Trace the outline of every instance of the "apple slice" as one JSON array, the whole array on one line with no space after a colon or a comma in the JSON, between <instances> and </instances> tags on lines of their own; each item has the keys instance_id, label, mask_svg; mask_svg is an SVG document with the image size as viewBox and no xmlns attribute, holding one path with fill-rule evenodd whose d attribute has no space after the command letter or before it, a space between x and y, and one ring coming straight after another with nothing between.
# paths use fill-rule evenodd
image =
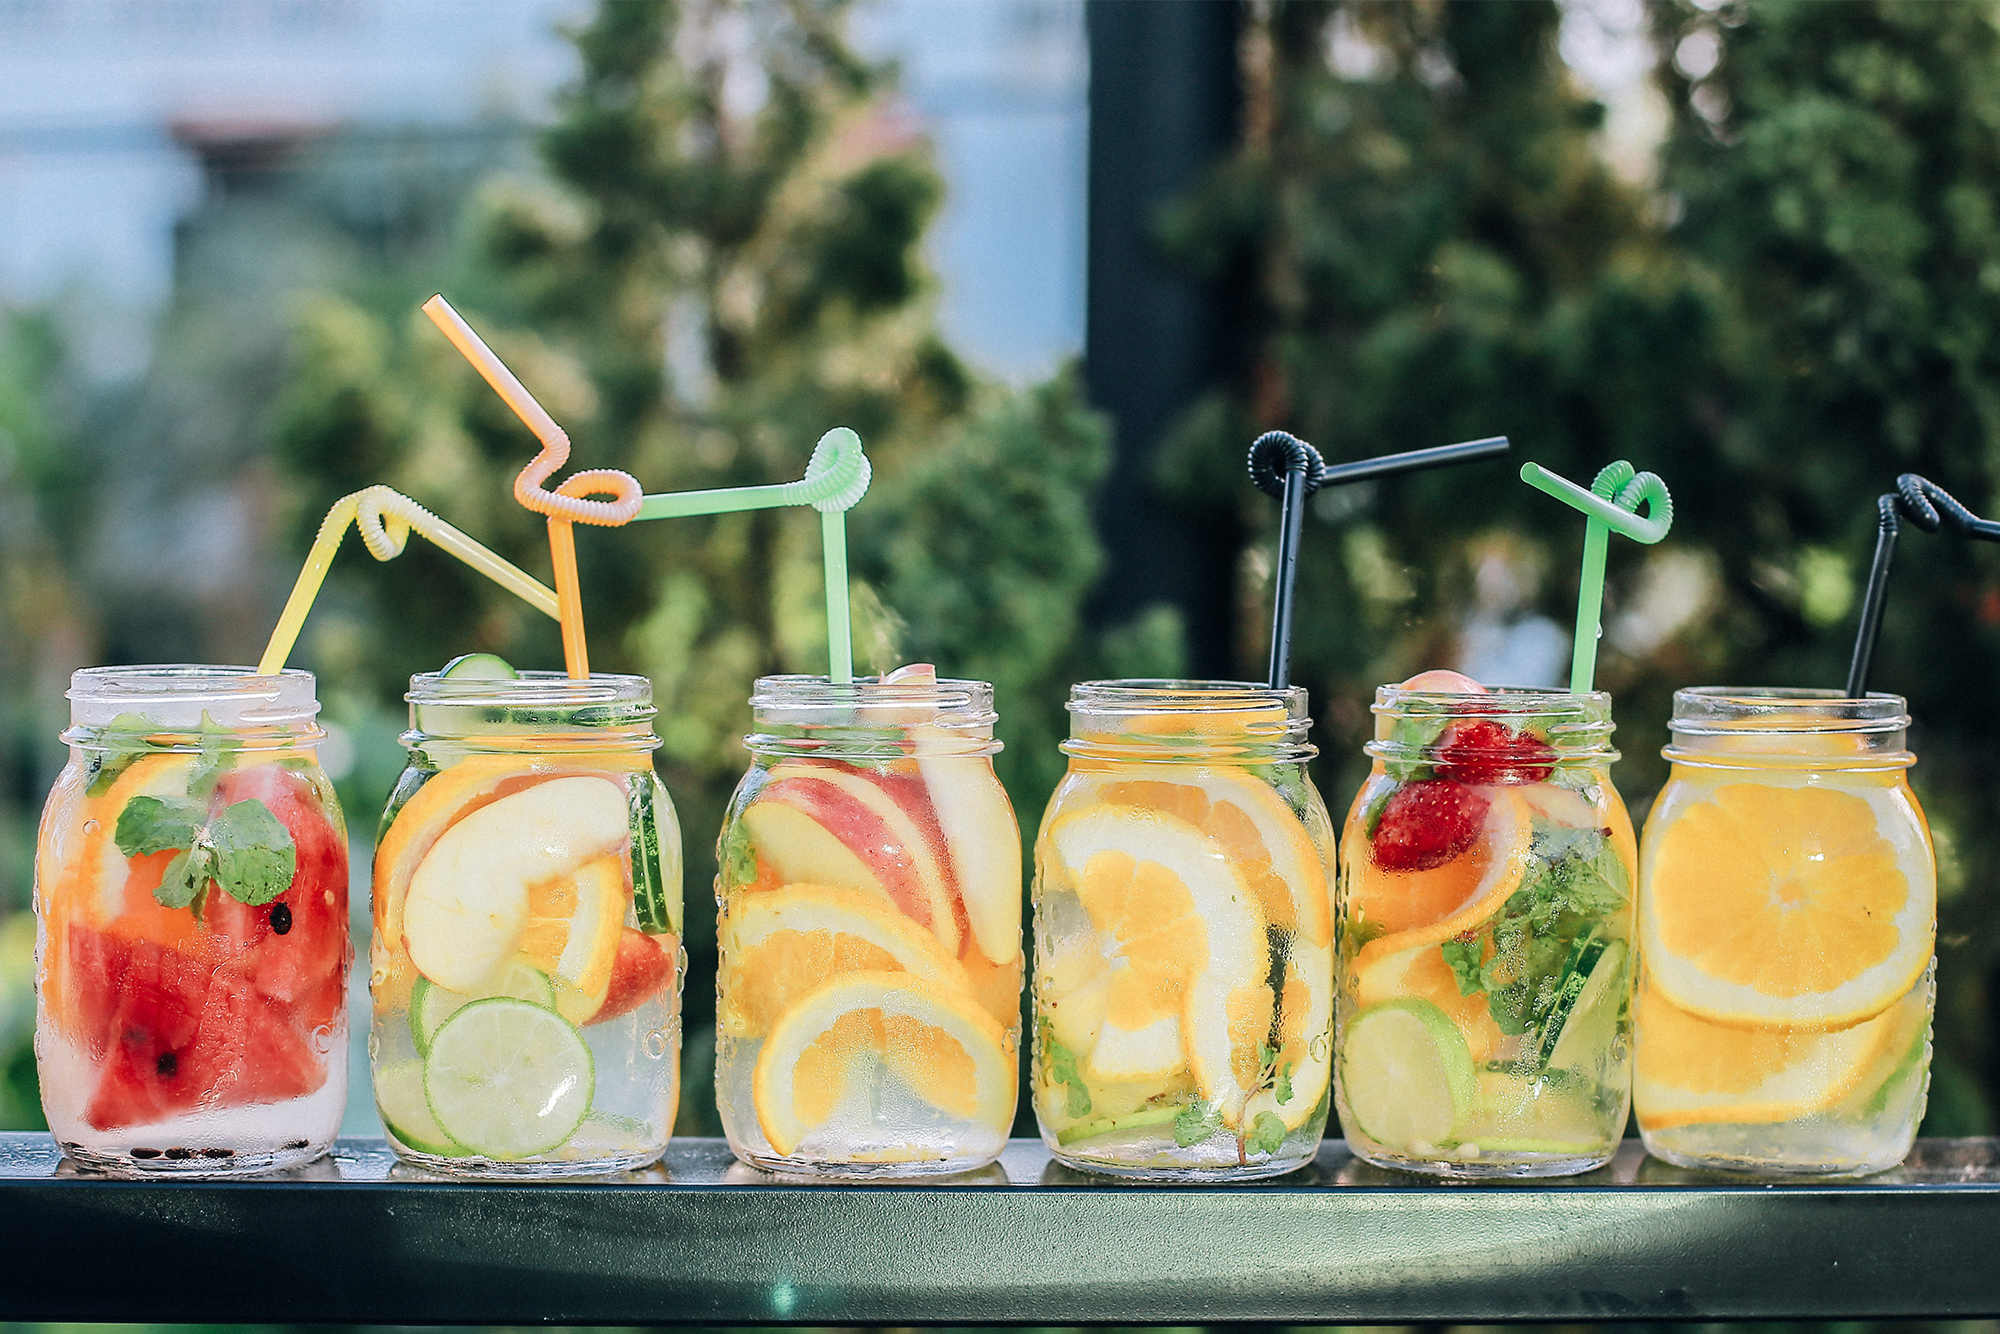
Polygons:
<instances>
[{"instance_id":1,"label":"apple slice","mask_svg":"<svg viewBox=\"0 0 2000 1334\"><path fill-rule=\"evenodd\" d=\"M1463 673L1448 669L1431 669L1419 673L1402 682L1396 689L1413 692L1482 694L1489 693L1483 685Z\"/></svg>"},{"instance_id":2,"label":"apple slice","mask_svg":"<svg viewBox=\"0 0 2000 1334\"><path fill-rule=\"evenodd\" d=\"M777 765L770 773L773 780L805 779L828 783L875 816L912 863L928 907L928 922L948 954L957 954L964 930L964 914L948 869L940 854L943 840L921 781L896 775L878 777L844 765L793 763ZM849 823L835 832L860 834L871 827ZM865 862L869 859L869 846L852 847Z\"/></svg>"},{"instance_id":3,"label":"apple slice","mask_svg":"<svg viewBox=\"0 0 2000 1334\"><path fill-rule=\"evenodd\" d=\"M651 936L628 926L619 937L615 959L610 971L608 990L599 1008L584 1022L595 1024L625 1015L665 991L672 983L676 972L679 949L678 938L672 935Z\"/></svg>"},{"instance_id":4,"label":"apple slice","mask_svg":"<svg viewBox=\"0 0 2000 1334\"><path fill-rule=\"evenodd\" d=\"M908 844L876 809L814 770L766 783L741 817L759 857L774 868L780 884L812 883L877 895L932 932L947 953L957 955L962 938L948 898L936 906Z\"/></svg>"},{"instance_id":5,"label":"apple slice","mask_svg":"<svg viewBox=\"0 0 2000 1334\"><path fill-rule=\"evenodd\" d=\"M623 788L606 777L579 777L549 780L487 804L451 826L431 847L411 878L403 915L404 934L413 963L425 977L449 990L474 993L515 955L531 916L531 889L618 849L629 835L629 808Z\"/></svg>"}]
</instances>

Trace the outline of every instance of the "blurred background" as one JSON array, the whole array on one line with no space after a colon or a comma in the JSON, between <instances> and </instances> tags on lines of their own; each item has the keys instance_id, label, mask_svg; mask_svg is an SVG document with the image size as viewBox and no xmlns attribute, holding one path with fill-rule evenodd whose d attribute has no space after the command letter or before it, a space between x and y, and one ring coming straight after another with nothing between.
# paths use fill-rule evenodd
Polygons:
<instances>
[{"instance_id":1,"label":"blurred background","mask_svg":"<svg viewBox=\"0 0 2000 1334\"><path fill-rule=\"evenodd\" d=\"M1914 469L1990 514L2000 503L2000 9L1986 0L1520 0L1516 3L1187 0L659 0L0 0L0 1094L0 1124L33 1128L31 865L35 816L62 759L66 675L86 664L255 661L321 514L345 492L386 482L539 574L547 546L507 491L533 442L416 310L443 290L571 431L577 467L624 467L654 491L792 480L828 426L860 431L878 479L852 520L860 666L919 660L997 683L1005 779L1029 834L1060 771L1068 684L1117 675L1259 676L1264 661L1275 507L1244 480L1246 446L1265 428L1293 429L1334 461L1506 433L1516 460L1317 495L1305 526L1294 678L1312 692L1321 790L1341 810L1359 783L1371 688L1435 665L1526 686L1565 676L1582 525L1511 475L1525 457L1582 481L1620 456L1669 480L1678 522L1659 547L1613 546L1600 681L1618 700L1621 788L1639 819L1659 786L1670 692L1686 684L1840 685L1883 490ZM682 1133L719 1133L711 1100L713 831L739 774L752 678L824 665L812 518L768 511L585 533L579 542L595 666L650 675L661 707L659 763L687 830L690 972ZM1941 859L1940 1004L1928 1134L1991 1133L2000 1075L1988 1014L2000 956L2000 719L1980 702L2000 665L2000 551L1912 532L1903 539L1873 684L1911 699L1915 774ZM396 773L406 677L468 650L559 666L555 630L422 543L382 566L348 544L293 660L316 671L359 866ZM346 1129L374 1131L364 1077Z\"/></svg>"}]
</instances>

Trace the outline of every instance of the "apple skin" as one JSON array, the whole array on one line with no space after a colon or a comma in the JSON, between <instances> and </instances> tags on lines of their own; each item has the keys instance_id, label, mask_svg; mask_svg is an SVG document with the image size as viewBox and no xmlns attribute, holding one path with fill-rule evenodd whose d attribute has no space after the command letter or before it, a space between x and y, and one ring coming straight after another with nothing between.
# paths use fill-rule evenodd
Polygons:
<instances>
[{"instance_id":1,"label":"apple skin","mask_svg":"<svg viewBox=\"0 0 2000 1334\"><path fill-rule=\"evenodd\" d=\"M826 778L799 773L767 783L741 815L760 860L773 866L780 884L812 883L867 892L882 898L935 935L948 953L956 954L960 943L956 922L946 902L941 913L933 913L932 887L926 885L911 851L878 811Z\"/></svg>"},{"instance_id":2,"label":"apple skin","mask_svg":"<svg viewBox=\"0 0 2000 1334\"><path fill-rule=\"evenodd\" d=\"M830 785L864 808L886 828L888 839L906 855L921 887L929 915L926 923L949 954L957 954L966 935L965 914L926 787L918 777L877 773L839 762L793 762L774 767L771 778L780 783L799 778ZM893 868L870 863L884 845L873 841L853 842L848 835L871 841L876 837L874 827L865 821L846 821L829 828L887 886L895 875Z\"/></svg>"},{"instance_id":3,"label":"apple skin","mask_svg":"<svg viewBox=\"0 0 2000 1334\"><path fill-rule=\"evenodd\" d=\"M1447 669L1431 669L1419 673L1402 682L1397 688L1404 691L1438 693L1479 694L1489 693L1484 686L1472 678L1456 671Z\"/></svg>"},{"instance_id":4,"label":"apple skin","mask_svg":"<svg viewBox=\"0 0 2000 1334\"><path fill-rule=\"evenodd\" d=\"M671 985L676 971L679 942L673 935L651 936L627 926L621 935L605 1000L585 1023L594 1024L623 1016L664 991Z\"/></svg>"}]
</instances>

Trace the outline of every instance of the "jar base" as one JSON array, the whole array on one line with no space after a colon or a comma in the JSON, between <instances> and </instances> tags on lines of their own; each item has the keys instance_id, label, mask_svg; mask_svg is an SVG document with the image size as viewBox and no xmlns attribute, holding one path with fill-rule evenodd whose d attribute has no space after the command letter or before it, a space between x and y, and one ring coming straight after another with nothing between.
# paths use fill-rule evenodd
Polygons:
<instances>
[{"instance_id":1,"label":"jar base","mask_svg":"<svg viewBox=\"0 0 2000 1334\"><path fill-rule=\"evenodd\" d=\"M1349 1145L1357 1158L1374 1166L1405 1173L1452 1180L1530 1179L1578 1175L1606 1166L1615 1153L1615 1145L1600 1154L1523 1154L1471 1160L1426 1159L1395 1154L1376 1147L1364 1147L1350 1140Z\"/></svg>"},{"instance_id":2,"label":"jar base","mask_svg":"<svg viewBox=\"0 0 2000 1334\"><path fill-rule=\"evenodd\" d=\"M86 1172L128 1179L216 1179L255 1176L304 1167L324 1156L331 1147L331 1143L259 1152L189 1149L106 1151L68 1142L58 1143L67 1159Z\"/></svg>"},{"instance_id":3,"label":"jar base","mask_svg":"<svg viewBox=\"0 0 2000 1334\"><path fill-rule=\"evenodd\" d=\"M1214 1167L1184 1167L1152 1166L1081 1159L1053 1152L1056 1161L1075 1171L1133 1181L1163 1184L1208 1184L1266 1179L1297 1171L1313 1162L1312 1155L1272 1159L1268 1162Z\"/></svg>"},{"instance_id":4,"label":"jar base","mask_svg":"<svg viewBox=\"0 0 2000 1334\"><path fill-rule=\"evenodd\" d=\"M781 1176L833 1181L873 1182L960 1175L986 1168L998 1160L998 1152L945 1159L903 1162L843 1162L773 1154L760 1154L732 1145L732 1150L740 1161L759 1170Z\"/></svg>"},{"instance_id":5,"label":"jar base","mask_svg":"<svg viewBox=\"0 0 2000 1334\"><path fill-rule=\"evenodd\" d=\"M389 1144L404 1164L433 1174L471 1180L554 1180L598 1177L642 1169L658 1162L664 1153L664 1146L647 1150L587 1158L554 1160L498 1160L475 1156L450 1157L413 1150L392 1138Z\"/></svg>"},{"instance_id":6,"label":"jar base","mask_svg":"<svg viewBox=\"0 0 2000 1334\"><path fill-rule=\"evenodd\" d=\"M1856 1179L1875 1175L1901 1165L1902 1155L1890 1162L1850 1163L1824 1163L1778 1162L1750 1157L1681 1153L1648 1145L1649 1154L1674 1167L1692 1171L1723 1174L1741 1178L1819 1180Z\"/></svg>"}]
</instances>

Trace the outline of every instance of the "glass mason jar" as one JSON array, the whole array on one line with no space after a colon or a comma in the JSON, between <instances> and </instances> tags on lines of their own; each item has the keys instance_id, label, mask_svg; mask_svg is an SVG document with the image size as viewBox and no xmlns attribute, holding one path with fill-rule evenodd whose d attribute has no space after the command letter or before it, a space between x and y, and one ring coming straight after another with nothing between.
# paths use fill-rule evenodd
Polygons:
<instances>
[{"instance_id":1,"label":"glass mason jar","mask_svg":"<svg viewBox=\"0 0 2000 1334\"><path fill-rule=\"evenodd\" d=\"M1331 822L1304 765L1317 751L1307 743L1306 691L1227 682L1131 680L1084 683L1071 688L1069 767L1044 816L1035 852L1034 1104L1043 1138L1058 1161L1086 1171L1163 1181L1243 1180L1288 1172L1315 1157L1327 1117L1332 1008Z\"/></svg>"},{"instance_id":2,"label":"glass mason jar","mask_svg":"<svg viewBox=\"0 0 2000 1334\"><path fill-rule=\"evenodd\" d=\"M235 1175L297 1166L323 1155L337 1134L346 1096L346 981L349 958L347 833L332 787L319 765L314 679L303 670L262 677L245 667L139 666L82 670L71 677L70 758L48 797L38 833L34 898L38 922L36 1054L44 1109L55 1139L77 1163L122 1174Z\"/></svg>"},{"instance_id":3,"label":"glass mason jar","mask_svg":"<svg viewBox=\"0 0 2000 1334\"><path fill-rule=\"evenodd\" d=\"M370 1049L377 1105L397 1155L429 1170L478 1177L581 1176L635 1168L657 1160L669 1139L677 1102L683 953L680 831L671 801L654 773L651 686L644 677L600 674L578 681L554 672L526 672L500 680L421 673L410 680L409 764L383 815L374 862Z\"/></svg>"},{"instance_id":4,"label":"glass mason jar","mask_svg":"<svg viewBox=\"0 0 2000 1334\"><path fill-rule=\"evenodd\" d=\"M1020 834L1008 799L992 769L992 686L962 680L830 683L823 677L781 676L759 679L751 699L756 731L745 739L753 761L734 795L719 839L717 891L719 944L716 1093L728 1144L746 1164L786 1173L854 1178L962 1172L991 1164L1005 1145L1015 1112L1022 971Z\"/></svg>"},{"instance_id":5,"label":"glass mason jar","mask_svg":"<svg viewBox=\"0 0 2000 1334\"><path fill-rule=\"evenodd\" d=\"M1545 1176L1583 1172L1609 1161L1624 1130L1628 1109L1632 923L1637 851L1629 815L1610 780L1611 701L1607 694L1500 689L1478 694L1432 693L1385 685L1376 693L1372 771L1353 803L1343 835L1339 899L1340 972L1336 1083L1341 1122L1353 1152L1377 1165L1452 1177Z\"/></svg>"},{"instance_id":6,"label":"glass mason jar","mask_svg":"<svg viewBox=\"0 0 2000 1334\"><path fill-rule=\"evenodd\" d=\"M1926 1103L1934 984L1935 866L1928 826L1907 781L1906 704L1899 696L1844 697L1837 691L1706 688L1677 691L1667 756L1674 766L1646 824L1641 860L1641 975L1636 1026L1635 1107L1646 1148L1661 1159L1686 1167L1855 1176L1899 1163L1912 1145Z\"/></svg>"}]
</instances>

